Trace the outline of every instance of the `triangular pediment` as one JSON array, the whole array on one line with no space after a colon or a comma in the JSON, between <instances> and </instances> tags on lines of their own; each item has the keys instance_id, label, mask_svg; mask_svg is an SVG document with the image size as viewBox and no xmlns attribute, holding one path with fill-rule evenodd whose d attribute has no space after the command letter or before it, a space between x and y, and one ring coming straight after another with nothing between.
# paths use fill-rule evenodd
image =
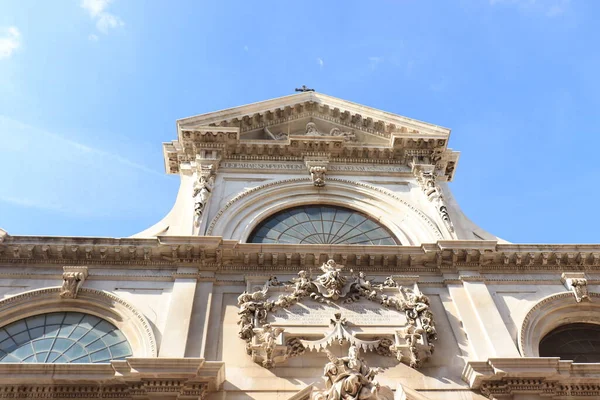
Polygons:
<instances>
[{"instance_id":1,"label":"triangular pediment","mask_svg":"<svg viewBox=\"0 0 600 400\"><path fill-rule=\"evenodd\" d=\"M301 93L195 116L184 118L177 121L178 127L182 129L190 129L202 127L240 127L240 134L257 131L265 126L269 127L310 117L336 123L343 127L363 130L372 134L388 138L395 132L400 132L417 136L425 135L438 138L447 138L450 133L449 129L398 115L319 93L314 92Z\"/></svg>"},{"instance_id":2,"label":"triangular pediment","mask_svg":"<svg viewBox=\"0 0 600 400\"><path fill-rule=\"evenodd\" d=\"M297 94L177 120L178 140L164 144L165 165L168 173L178 173L182 164L187 168L194 163L196 158L220 160L231 158L254 159L278 159L291 157L295 158L317 153L331 161L340 160L355 160L352 162L380 162L401 164L434 163L438 174L451 181L459 154L447 148L450 133L448 129L315 92L304 92Z\"/></svg>"}]
</instances>

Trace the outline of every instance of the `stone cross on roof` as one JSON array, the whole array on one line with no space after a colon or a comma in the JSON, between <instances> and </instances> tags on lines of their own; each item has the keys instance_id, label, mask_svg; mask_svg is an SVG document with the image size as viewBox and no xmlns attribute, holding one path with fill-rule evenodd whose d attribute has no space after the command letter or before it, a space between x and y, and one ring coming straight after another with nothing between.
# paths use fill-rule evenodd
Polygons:
<instances>
[{"instance_id":1,"label":"stone cross on roof","mask_svg":"<svg viewBox=\"0 0 600 400\"><path fill-rule=\"evenodd\" d=\"M296 88L295 91L298 92L313 92L316 90L308 88L306 85L302 85L302 87L300 88Z\"/></svg>"}]
</instances>

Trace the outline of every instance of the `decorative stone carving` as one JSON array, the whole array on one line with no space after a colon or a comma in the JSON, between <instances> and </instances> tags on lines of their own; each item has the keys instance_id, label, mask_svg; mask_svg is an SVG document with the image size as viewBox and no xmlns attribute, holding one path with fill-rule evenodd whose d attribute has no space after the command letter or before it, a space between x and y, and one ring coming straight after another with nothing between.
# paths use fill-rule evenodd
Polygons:
<instances>
[{"instance_id":1,"label":"decorative stone carving","mask_svg":"<svg viewBox=\"0 0 600 400\"><path fill-rule=\"evenodd\" d=\"M215 176L215 172L212 164L207 165L200 165L198 169L198 178L194 186L194 190L193 194L194 200L194 208L195 216L194 223L197 228L200 225L205 206L211 195L213 189Z\"/></svg>"},{"instance_id":2,"label":"decorative stone carving","mask_svg":"<svg viewBox=\"0 0 600 400\"><path fill-rule=\"evenodd\" d=\"M353 132L349 131L343 131L337 127L333 127L328 133L324 133L320 132L314 122L308 122L306 126L305 134L309 136L323 136L340 137L347 141L357 141L356 136Z\"/></svg>"},{"instance_id":3,"label":"decorative stone carving","mask_svg":"<svg viewBox=\"0 0 600 400\"><path fill-rule=\"evenodd\" d=\"M341 131L339 128L333 127L328 135L336 137L342 137L347 141L353 141L351 142L357 141L356 135L352 132L348 131Z\"/></svg>"},{"instance_id":4,"label":"decorative stone carving","mask_svg":"<svg viewBox=\"0 0 600 400\"><path fill-rule=\"evenodd\" d=\"M568 290L572 291L574 295L577 302L588 301L590 300L588 293L587 280L584 273L576 272L568 272L562 274L561 279L563 283Z\"/></svg>"},{"instance_id":5,"label":"decorative stone carving","mask_svg":"<svg viewBox=\"0 0 600 400\"><path fill-rule=\"evenodd\" d=\"M306 132L305 130L306 135L313 136L322 136L322 135L318 130L316 124L312 122L308 122L306 126Z\"/></svg>"},{"instance_id":6,"label":"decorative stone carving","mask_svg":"<svg viewBox=\"0 0 600 400\"><path fill-rule=\"evenodd\" d=\"M384 371L380 367L373 368L369 367L363 359L359 357L359 349L353 345L348 349L348 356L339 358L327 350L327 355L330 361L325 365L324 372L324 376L326 383L326 390L314 394L312 399L327 400L345 400L349 399L364 400L377 400L382 397L387 398L389 396L379 396L380 386L374 376ZM392 391L388 388L386 388L386 395Z\"/></svg>"},{"instance_id":7,"label":"decorative stone carving","mask_svg":"<svg viewBox=\"0 0 600 400\"><path fill-rule=\"evenodd\" d=\"M342 289L346 283L346 278L341 275L341 269L334 260L329 260L320 267L323 274L318 276L316 279L317 284L323 287L323 297L326 299L338 300L341 294Z\"/></svg>"},{"instance_id":8,"label":"decorative stone carving","mask_svg":"<svg viewBox=\"0 0 600 400\"><path fill-rule=\"evenodd\" d=\"M335 313L334 318L330 321L333 328L331 331L325 333L323 338L318 340L299 340L305 349L310 350L323 350L335 343L342 344L348 341L352 346L356 346L365 350L376 351L381 345L383 339L371 340L362 340L356 337L354 333L348 331L346 327L347 322L345 318L341 317L341 313Z\"/></svg>"},{"instance_id":9,"label":"decorative stone carving","mask_svg":"<svg viewBox=\"0 0 600 400\"><path fill-rule=\"evenodd\" d=\"M263 367L268 368L272 368L274 364L274 355L277 343L276 342L278 338L285 329L277 327L272 327L269 323L262 325L262 328L254 329L255 337L254 343L250 346L252 353L260 353L258 354L253 354L253 358L260 357L262 360ZM285 354L287 357L287 346L280 346L285 348Z\"/></svg>"},{"instance_id":10,"label":"decorative stone carving","mask_svg":"<svg viewBox=\"0 0 600 400\"><path fill-rule=\"evenodd\" d=\"M321 187L325 186L325 177L327 172L328 160L326 159L306 159L305 162L306 165L314 186Z\"/></svg>"},{"instance_id":11,"label":"decorative stone carving","mask_svg":"<svg viewBox=\"0 0 600 400\"><path fill-rule=\"evenodd\" d=\"M448 230L452 233L454 232L454 227L449 215L441 189L436 182L435 169L435 165L417 164L413 164L413 171L423 191L426 195L429 201L433 203L437 211Z\"/></svg>"},{"instance_id":12,"label":"decorative stone carving","mask_svg":"<svg viewBox=\"0 0 600 400\"><path fill-rule=\"evenodd\" d=\"M288 139L288 134L284 132L282 132L275 134L271 132L267 126L265 126L264 129L264 131L271 139L276 140L284 140Z\"/></svg>"},{"instance_id":13,"label":"decorative stone carving","mask_svg":"<svg viewBox=\"0 0 600 400\"><path fill-rule=\"evenodd\" d=\"M269 278L261 289L251 293L245 292L238 297L239 312L240 338L246 341L248 351L256 362L268 367L289 357L300 355L306 350L323 350L335 343L348 342L365 350L376 351L380 354L392 356L416 369L431 355L434 347L431 342L437 339L435 325L428 298L417 290L399 286L392 277L388 277L383 283L373 284L362 271L345 277L342 273L344 266L338 264L333 260L329 260L320 267L322 273L313 279L310 273L302 270L288 283L283 285L274 277ZM346 328L346 320L337 312L331 322L333 330L324 333L323 339L314 340L296 339L279 340L278 344L273 345L276 336L284 332L270 326L267 320L269 313L290 307L304 299L310 299L333 306L334 302L351 303L364 299L374 302L385 308L391 308L404 313L408 324L407 328L389 332L389 336L373 340L358 339L355 334ZM271 300L268 295L269 290L277 286L292 293L280 295L276 300ZM394 288L398 289L397 295L385 294Z\"/></svg>"},{"instance_id":14,"label":"decorative stone carving","mask_svg":"<svg viewBox=\"0 0 600 400\"><path fill-rule=\"evenodd\" d=\"M314 186L318 187L322 187L325 186L325 175L328 169L324 166L314 166L309 168L309 170Z\"/></svg>"},{"instance_id":15,"label":"decorative stone carving","mask_svg":"<svg viewBox=\"0 0 600 400\"><path fill-rule=\"evenodd\" d=\"M87 267L78 267L65 266L63 269L63 282L59 296L62 298L74 299L77 297L77 293L88 275Z\"/></svg>"}]
</instances>

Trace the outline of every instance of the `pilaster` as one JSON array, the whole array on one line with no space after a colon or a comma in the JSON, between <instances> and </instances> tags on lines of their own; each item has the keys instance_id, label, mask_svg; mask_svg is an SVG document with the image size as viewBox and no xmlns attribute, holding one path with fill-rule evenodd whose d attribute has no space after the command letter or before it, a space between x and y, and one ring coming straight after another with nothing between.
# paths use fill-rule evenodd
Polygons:
<instances>
[{"instance_id":1,"label":"pilaster","mask_svg":"<svg viewBox=\"0 0 600 400\"><path fill-rule=\"evenodd\" d=\"M208 335L210 312L212 304L214 275L214 272L201 272L199 280L196 287L193 303L192 318L188 337L194 339L187 344L185 353L186 357L205 357L207 337Z\"/></svg>"},{"instance_id":2,"label":"pilaster","mask_svg":"<svg viewBox=\"0 0 600 400\"><path fill-rule=\"evenodd\" d=\"M175 280L171 297L166 325L167 327L162 338L159 357L175 358L184 357L189 333L193 306L197 283L197 276L198 272L197 268L191 267L179 267L175 275Z\"/></svg>"}]
</instances>

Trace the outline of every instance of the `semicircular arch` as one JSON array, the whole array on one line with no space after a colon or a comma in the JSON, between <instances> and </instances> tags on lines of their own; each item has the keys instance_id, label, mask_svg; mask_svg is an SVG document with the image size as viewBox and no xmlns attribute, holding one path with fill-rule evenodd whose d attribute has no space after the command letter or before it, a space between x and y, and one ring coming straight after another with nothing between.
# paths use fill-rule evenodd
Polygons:
<instances>
[{"instance_id":1,"label":"semicircular arch","mask_svg":"<svg viewBox=\"0 0 600 400\"><path fill-rule=\"evenodd\" d=\"M588 323L597 324L600 319L600 304L597 302L577 302L573 293L569 292L562 292L545 297L531 308L525 317L518 335L518 343L520 352L523 357L539 357L539 344L546 335L558 327L565 325L579 323ZM589 297L600 297L600 293L588 293Z\"/></svg>"},{"instance_id":2,"label":"semicircular arch","mask_svg":"<svg viewBox=\"0 0 600 400\"><path fill-rule=\"evenodd\" d=\"M338 206L356 210L365 214L382 224L404 245L413 245L445 239L438 226L415 206L386 189L380 188L361 182L355 182L341 179L329 178L325 187L316 190L309 178L298 178L271 182L251 189L239 194L224 205L208 226L206 235L219 236L229 239L236 239L244 242L259 223L270 216L280 211L297 206L318 204Z\"/></svg>"},{"instance_id":3,"label":"semicircular arch","mask_svg":"<svg viewBox=\"0 0 600 400\"><path fill-rule=\"evenodd\" d=\"M66 299L59 296L62 287L51 287L24 292L0 301L0 320L4 326L16 321L32 316L60 311L65 312L79 312L96 316L109 322L122 332L132 348L133 357L157 357L157 349L155 337L150 323L143 314L137 311L135 307L121 298L108 292L89 288L80 288L75 299Z\"/></svg>"}]
</instances>

